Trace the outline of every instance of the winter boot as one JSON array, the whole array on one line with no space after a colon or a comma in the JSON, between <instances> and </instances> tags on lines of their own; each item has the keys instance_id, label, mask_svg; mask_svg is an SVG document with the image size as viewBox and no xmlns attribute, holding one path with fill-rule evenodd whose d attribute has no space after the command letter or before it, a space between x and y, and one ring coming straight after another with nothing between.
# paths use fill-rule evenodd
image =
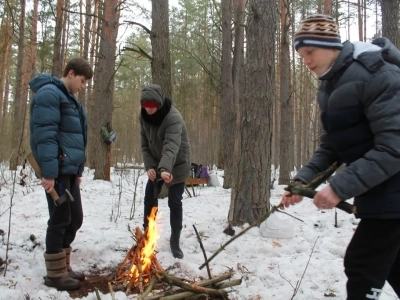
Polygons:
<instances>
[{"instance_id":1,"label":"winter boot","mask_svg":"<svg viewBox=\"0 0 400 300\"><path fill-rule=\"evenodd\" d=\"M45 263L47 271L47 275L45 278L45 285L49 287L53 287L59 290L73 290L81 288L81 283L77 280L70 277L68 274L66 266L66 254L64 250L62 252L55 254L48 254L44 253Z\"/></svg>"},{"instance_id":2,"label":"winter boot","mask_svg":"<svg viewBox=\"0 0 400 300\"><path fill-rule=\"evenodd\" d=\"M71 267L70 264L70 255L72 251L72 249L70 246L69 248L65 248L63 249L66 253L66 265L69 276L75 279L80 281L84 281L85 279L85 275L81 272L74 272Z\"/></svg>"},{"instance_id":3,"label":"winter boot","mask_svg":"<svg viewBox=\"0 0 400 300\"><path fill-rule=\"evenodd\" d=\"M180 259L181 259L185 256L184 255L182 251L179 246L179 245L181 230L177 230L177 231L172 230L171 233L170 243L171 251L173 255L173 257Z\"/></svg>"}]
</instances>

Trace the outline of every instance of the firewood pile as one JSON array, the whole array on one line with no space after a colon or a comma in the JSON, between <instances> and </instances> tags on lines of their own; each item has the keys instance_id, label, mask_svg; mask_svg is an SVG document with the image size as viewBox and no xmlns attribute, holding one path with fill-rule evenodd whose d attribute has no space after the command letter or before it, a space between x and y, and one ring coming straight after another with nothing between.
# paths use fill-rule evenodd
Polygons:
<instances>
[{"instance_id":1,"label":"firewood pile","mask_svg":"<svg viewBox=\"0 0 400 300\"><path fill-rule=\"evenodd\" d=\"M136 242L128 252L120 266L117 273L117 282L120 283L127 293L138 289L140 293L143 293L144 287L153 281L150 279L152 279L157 272L162 272L164 271L157 259L154 251L152 251L146 255L146 242L148 245L148 240L145 233L137 226L133 237Z\"/></svg>"},{"instance_id":2,"label":"firewood pile","mask_svg":"<svg viewBox=\"0 0 400 300\"><path fill-rule=\"evenodd\" d=\"M212 277L207 267L209 279L196 282L184 279L181 279L167 273L162 267L157 259L154 251L156 239L158 238L156 231L147 229L144 233L138 226L133 233L133 238L136 242L128 252L125 258L118 269L114 289L119 290L124 290L126 294L138 293L141 300L152 300L161 299L165 300L188 299L227 299L227 288L241 284L241 279L231 279L235 273L232 270L216 277ZM149 222L149 229L156 226L150 226L154 223ZM204 249L198 236L204 254ZM153 295L149 294L153 291Z\"/></svg>"}]
</instances>

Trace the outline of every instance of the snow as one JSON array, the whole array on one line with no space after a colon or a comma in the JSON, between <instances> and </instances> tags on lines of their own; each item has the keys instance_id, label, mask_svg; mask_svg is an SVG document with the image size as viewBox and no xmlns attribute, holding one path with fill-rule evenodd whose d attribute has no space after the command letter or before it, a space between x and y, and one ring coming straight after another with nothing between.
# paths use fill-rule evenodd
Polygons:
<instances>
[{"instance_id":1,"label":"snow","mask_svg":"<svg viewBox=\"0 0 400 300\"><path fill-rule=\"evenodd\" d=\"M230 299L264 299L289 300L294 296L296 285L299 286L294 299L322 299L329 295L333 299L346 299L346 279L343 268L344 253L358 222L352 215L337 210L337 227L335 227L335 210L319 211L308 198L285 211L304 221L300 221L280 213L276 216L285 221L291 220L294 225L294 237L285 239L265 237L265 226L254 227L230 244L209 263L213 277L219 275L231 269L235 271L234 278L242 278L242 285L231 288ZM5 232L0 241L0 259L6 261L7 242L9 238L8 267L0 266L0 300L41 299L72 299L66 291L62 292L45 286L43 280L45 269L43 256L45 235L48 212L43 190L29 168L22 171L28 175L25 179L27 186L13 185L14 175L17 183L21 178L20 170L11 174L3 165L0 180L0 229ZM147 177L133 169L122 171L112 170L112 182L93 180L93 171L86 169L81 187L84 212L84 221L72 246L71 263L75 271L91 272L108 268L117 268L134 242L128 228L142 227L143 211L143 194ZM225 190L221 187L195 187L196 197L191 198L185 193L183 201L184 225L181 238L181 248L186 256L181 260L173 258L169 248L169 209L166 199L159 200L158 229L160 236L157 246L157 258L164 269L170 268L169 274L193 280L208 276L206 268L198 269L205 261L193 228L194 224L201 236L208 257L230 238L222 232L226 228L230 197L230 190ZM277 185L272 189L271 204L279 204L284 186ZM386 283L380 300L398 299L390 286ZM115 300L136 299L137 295L126 295L122 292L115 292ZM97 299L94 292L80 299ZM101 295L102 300L112 299L111 294ZM242 228L235 227L236 234L249 225L245 224ZM219 181L222 182L222 171L218 171Z\"/></svg>"}]
</instances>

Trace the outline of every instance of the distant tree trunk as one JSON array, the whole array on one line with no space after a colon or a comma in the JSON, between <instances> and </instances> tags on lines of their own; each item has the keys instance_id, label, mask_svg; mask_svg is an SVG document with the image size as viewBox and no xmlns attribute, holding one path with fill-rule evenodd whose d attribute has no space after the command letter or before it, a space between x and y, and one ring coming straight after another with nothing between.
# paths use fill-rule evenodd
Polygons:
<instances>
[{"instance_id":1,"label":"distant tree trunk","mask_svg":"<svg viewBox=\"0 0 400 300\"><path fill-rule=\"evenodd\" d=\"M91 120L95 118L94 113L95 100L92 91L92 81L88 82L87 89L88 93L87 97L88 101L87 106L88 120L89 118L88 127L88 157L87 162L89 168L94 169L95 167L96 147L91 145L97 140L99 132L99 128L96 128L96 125ZM97 63L97 56L94 54L98 52L98 38L99 34L94 34L95 32L97 33L101 31L100 27L101 23L98 18L92 18L91 27L90 31L92 32L90 44L90 57L89 62L91 66L95 66ZM94 0L94 8L93 12L94 14L102 17L103 12L100 9L100 0ZM95 75L97 71L97 66L94 71Z\"/></svg>"},{"instance_id":2,"label":"distant tree trunk","mask_svg":"<svg viewBox=\"0 0 400 300\"><path fill-rule=\"evenodd\" d=\"M56 13L56 19L54 44L53 61L52 74L58 77L62 77L62 70L63 64L61 52L61 42L62 34L63 14L63 10L64 0L57 0Z\"/></svg>"},{"instance_id":3,"label":"distant tree trunk","mask_svg":"<svg viewBox=\"0 0 400 300\"><path fill-rule=\"evenodd\" d=\"M69 42L68 44L69 36L69 30L71 23L70 17L70 13L66 10L63 14L62 30L60 53L61 66L65 65L68 58L69 53L68 48ZM65 0L64 5L65 5L64 9L69 9L70 4L70 0Z\"/></svg>"},{"instance_id":4,"label":"distant tree trunk","mask_svg":"<svg viewBox=\"0 0 400 300\"><path fill-rule=\"evenodd\" d=\"M288 1L286 0L281 0L281 28L280 61L280 102L281 106L280 125L280 155L279 162L280 166L279 171L279 184L286 185L290 183L290 173L293 169L293 146L294 142L293 135L293 127L292 90L290 70L290 56L289 31L290 23Z\"/></svg>"},{"instance_id":5,"label":"distant tree trunk","mask_svg":"<svg viewBox=\"0 0 400 300\"><path fill-rule=\"evenodd\" d=\"M232 70L234 109L236 114L235 125L235 130L233 135L234 143L232 157L233 155L231 168L232 170L231 184L232 190L237 186L239 179L239 160L241 148L241 118L242 114L241 109L241 102L243 98L244 82L244 28L245 10L246 0L233 0L234 16L234 40L235 38ZM231 194L230 208L228 214L228 221L230 225L233 225L236 200Z\"/></svg>"},{"instance_id":6,"label":"distant tree trunk","mask_svg":"<svg viewBox=\"0 0 400 300\"><path fill-rule=\"evenodd\" d=\"M234 202L233 217L233 225L253 222L262 214L270 209L269 199L270 195L269 188L271 180L271 152L272 130L272 112L274 96L275 43L270 41L275 41L276 21L276 15L277 8L274 1L264 0L250 0L247 30L246 64L245 71L245 91L241 109L242 113L241 124L241 147L239 153L238 181L232 186L232 198Z\"/></svg>"},{"instance_id":7,"label":"distant tree trunk","mask_svg":"<svg viewBox=\"0 0 400 300\"><path fill-rule=\"evenodd\" d=\"M24 84L23 84L25 56L24 48L25 44L25 18L26 0L20 0L20 19L19 26L18 49L15 92L13 102L13 112L12 141L12 154L10 164L10 170L16 170L19 163L21 163L24 155L23 150L23 137L25 122L25 115L27 106L26 102L27 98L23 99L24 91Z\"/></svg>"},{"instance_id":8,"label":"distant tree trunk","mask_svg":"<svg viewBox=\"0 0 400 300\"><path fill-rule=\"evenodd\" d=\"M38 31L37 33L38 17L38 10L39 0L34 0L33 10L31 27L31 37L30 58L30 77L34 77L37 73L36 69L37 57L37 37Z\"/></svg>"},{"instance_id":9,"label":"distant tree trunk","mask_svg":"<svg viewBox=\"0 0 400 300\"><path fill-rule=\"evenodd\" d=\"M170 52L169 29L169 1L167 0L160 1L152 0L152 27L150 37L152 49L152 56L151 67L153 83L160 85L167 97L172 98L172 90L171 63ZM161 198L167 197L167 190L164 184L159 196Z\"/></svg>"},{"instance_id":10,"label":"distant tree trunk","mask_svg":"<svg viewBox=\"0 0 400 300\"><path fill-rule=\"evenodd\" d=\"M232 151L234 144L234 139L236 116L235 108L236 108L233 95L232 63L232 31L231 27L232 15L232 0L221 0L221 7L222 39L222 50L221 83L220 106L220 151L222 151L223 162L223 166L219 166L224 169L224 178L223 187L227 189L231 187L232 171L233 158Z\"/></svg>"},{"instance_id":11,"label":"distant tree trunk","mask_svg":"<svg viewBox=\"0 0 400 300\"><path fill-rule=\"evenodd\" d=\"M359 37L359 41L363 41L364 40L363 35L363 25L362 10L362 6L363 0L359 0L357 1L358 19L358 27Z\"/></svg>"},{"instance_id":12,"label":"distant tree trunk","mask_svg":"<svg viewBox=\"0 0 400 300\"><path fill-rule=\"evenodd\" d=\"M332 15L332 7L331 0L324 0L324 14L328 15Z\"/></svg>"},{"instance_id":13,"label":"distant tree trunk","mask_svg":"<svg viewBox=\"0 0 400 300\"><path fill-rule=\"evenodd\" d=\"M88 60L89 53L90 31L90 22L91 16L90 18L91 10L91 0L86 0L86 7L85 12L86 16L84 18L84 25L82 26L83 32L82 31L80 35L81 43L80 49L81 55L81 57L87 60ZM87 107L86 89L82 89L79 93L79 97L78 95L79 100L83 103L84 107ZM82 17L81 22L83 22L83 18Z\"/></svg>"},{"instance_id":14,"label":"distant tree trunk","mask_svg":"<svg viewBox=\"0 0 400 300\"><path fill-rule=\"evenodd\" d=\"M13 32L12 29L12 24L10 14L4 6L4 14L2 20L1 19L2 38L0 42L1 46L1 51L0 80L0 139L5 142L6 138L6 121L8 113L8 93L6 92L7 88L7 83L9 68L11 60L10 57L11 53L12 37ZM2 150L0 147L0 160L9 159L10 148Z\"/></svg>"},{"instance_id":15,"label":"distant tree trunk","mask_svg":"<svg viewBox=\"0 0 400 300\"><path fill-rule=\"evenodd\" d=\"M169 32L169 9L168 0L159 1L153 0L152 3L152 26L150 39L152 47L152 59L151 66L153 83L157 84L161 86L166 96L172 98L171 66Z\"/></svg>"},{"instance_id":16,"label":"distant tree trunk","mask_svg":"<svg viewBox=\"0 0 400 300\"><path fill-rule=\"evenodd\" d=\"M95 131L97 129L98 134L94 138L92 142L92 146L95 150L90 153L95 153L95 170L94 179L100 179L110 181L111 155L111 146L104 143L99 132L102 126L106 126L108 131L111 132L113 106L115 65L116 42L118 33L119 13L119 0L109 0L104 2L104 19L102 25L100 46L98 55L99 59L96 67L94 81L94 96L93 119L89 121L94 124Z\"/></svg>"},{"instance_id":17,"label":"distant tree trunk","mask_svg":"<svg viewBox=\"0 0 400 300\"><path fill-rule=\"evenodd\" d=\"M381 4L382 18L382 36L387 37L396 47L400 48L399 37L399 0L380 0Z\"/></svg>"}]
</instances>

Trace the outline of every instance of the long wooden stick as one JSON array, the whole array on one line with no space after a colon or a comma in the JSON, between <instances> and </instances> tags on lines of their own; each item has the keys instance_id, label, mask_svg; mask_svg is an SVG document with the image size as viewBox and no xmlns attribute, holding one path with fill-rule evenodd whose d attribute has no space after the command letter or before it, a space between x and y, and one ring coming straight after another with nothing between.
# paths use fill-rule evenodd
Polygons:
<instances>
[{"instance_id":1,"label":"long wooden stick","mask_svg":"<svg viewBox=\"0 0 400 300\"><path fill-rule=\"evenodd\" d=\"M206 265L213 259L223 250L225 249L225 247L252 228L259 226L264 221L273 213L277 210L278 210L278 206L273 206L270 211L267 212L262 215L248 227L246 228L236 235L223 244L219 249L214 252L212 256L207 259L199 268L200 270Z\"/></svg>"},{"instance_id":2,"label":"long wooden stick","mask_svg":"<svg viewBox=\"0 0 400 300\"><path fill-rule=\"evenodd\" d=\"M205 249L202 242L199 234L198 233L197 229L193 223L193 227L195 231L198 241L202 250L205 261L207 261L207 256L205 250ZM207 263L206 267L207 265L207 272L210 279L212 278L209 266Z\"/></svg>"}]
</instances>

